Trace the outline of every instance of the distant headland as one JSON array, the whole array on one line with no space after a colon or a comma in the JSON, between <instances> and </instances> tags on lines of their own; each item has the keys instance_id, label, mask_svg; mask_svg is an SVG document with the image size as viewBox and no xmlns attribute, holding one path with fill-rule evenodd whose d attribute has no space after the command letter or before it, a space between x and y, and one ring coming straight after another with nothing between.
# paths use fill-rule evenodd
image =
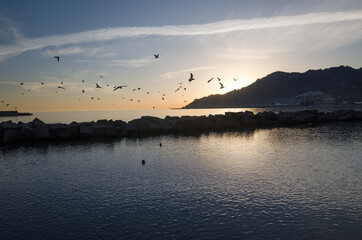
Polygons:
<instances>
[{"instance_id":1,"label":"distant headland","mask_svg":"<svg viewBox=\"0 0 362 240\"><path fill-rule=\"evenodd\" d=\"M163 119L150 116L146 116L127 122L120 120L100 120L96 122L87 122L79 123L73 122L69 124L47 124L36 118L31 122L27 123L7 121L0 123L0 144L18 143L40 141L46 142L58 140L73 139L78 140L104 138L115 138L156 135L165 134L183 134L214 131L223 131L227 130L240 131L251 129L270 127L313 126L317 124L345 121L362 121L362 111L350 110L339 110L331 112L321 112L317 110L304 110L292 112L281 112L277 113L270 111L266 111L255 114L249 111L241 112L227 112L223 115L195 116L172 117L168 116Z\"/></svg>"},{"instance_id":2,"label":"distant headland","mask_svg":"<svg viewBox=\"0 0 362 240\"><path fill-rule=\"evenodd\" d=\"M232 91L222 95L212 95L195 100L183 108L187 109L208 108L249 108L265 106L299 106L322 105L355 104L362 104L362 68L356 69L346 66L339 66L326 69L310 70L303 73L294 72L290 73L278 71L270 74L241 89Z\"/></svg>"},{"instance_id":3,"label":"distant headland","mask_svg":"<svg viewBox=\"0 0 362 240\"><path fill-rule=\"evenodd\" d=\"M0 117L16 116L28 116L33 115L32 113L28 113L26 112L20 113L17 111L0 111Z\"/></svg>"}]
</instances>

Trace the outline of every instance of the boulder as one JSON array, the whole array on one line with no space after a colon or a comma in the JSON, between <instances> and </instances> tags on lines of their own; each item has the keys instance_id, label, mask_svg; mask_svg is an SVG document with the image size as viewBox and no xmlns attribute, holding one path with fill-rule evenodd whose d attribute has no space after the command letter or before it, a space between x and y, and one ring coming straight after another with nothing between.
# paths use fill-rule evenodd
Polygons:
<instances>
[{"instance_id":1,"label":"boulder","mask_svg":"<svg viewBox=\"0 0 362 240\"><path fill-rule=\"evenodd\" d=\"M79 137L82 138L89 138L94 136L94 132L93 125L80 125L79 128Z\"/></svg>"},{"instance_id":2,"label":"boulder","mask_svg":"<svg viewBox=\"0 0 362 240\"><path fill-rule=\"evenodd\" d=\"M177 120L163 120L159 122L159 124L163 132L167 132L171 131L176 123Z\"/></svg>"},{"instance_id":3,"label":"boulder","mask_svg":"<svg viewBox=\"0 0 362 240\"><path fill-rule=\"evenodd\" d=\"M2 122L1 125L1 129L5 130L10 129L18 130L19 129L18 125L14 123L11 121L5 121L7 122Z\"/></svg>"},{"instance_id":4,"label":"boulder","mask_svg":"<svg viewBox=\"0 0 362 240\"><path fill-rule=\"evenodd\" d=\"M20 133L21 131L22 139L26 141L31 141L33 138L33 129L29 126L24 124L21 128Z\"/></svg>"},{"instance_id":5,"label":"boulder","mask_svg":"<svg viewBox=\"0 0 362 240\"><path fill-rule=\"evenodd\" d=\"M74 124L69 125L63 124L49 124L50 131L52 136L59 139L75 138L79 136L78 135L79 127Z\"/></svg>"},{"instance_id":6,"label":"boulder","mask_svg":"<svg viewBox=\"0 0 362 240\"><path fill-rule=\"evenodd\" d=\"M32 122L33 125L44 125L45 123L39 119L37 118L35 118Z\"/></svg>"},{"instance_id":7,"label":"boulder","mask_svg":"<svg viewBox=\"0 0 362 240\"><path fill-rule=\"evenodd\" d=\"M136 119L129 122L128 124L135 124L136 128L138 133L144 133L148 132L149 128L149 120L144 118L142 119Z\"/></svg>"},{"instance_id":8,"label":"boulder","mask_svg":"<svg viewBox=\"0 0 362 240\"><path fill-rule=\"evenodd\" d=\"M107 134L107 130L105 125L106 123L105 124L101 124L97 122L97 123L92 125L93 129L93 136L98 137L105 137Z\"/></svg>"},{"instance_id":9,"label":"boulder","mask_svg":"<svg viewBox=\"0 0 362 240\"><path fill-rule=\"evenodd\" d=\"M163 128L161 127L160 123L155 121L155 122L153 121L149 123L149 132L153 134L161 133L163 132Z\"/></svg>"},{"instance_id":10,"label":"boulder","mask_svg":"<svg viewBox=\"0 0 362 240\"><path fill-rule=\"evenodd\" d=\"M3 132L2 141L4 143L14 143L22 141L23 139L21 131L17 129L7 129Z\"/></svg>"},{"instance_id":11,"label":"boulder","mask_svg":"<svg viewBox=\"0 0 362 240\"><path fill-rule=\"evenodd\" d=\"M130 122L126 125L126 129L125 129L127 132L127 134L136 134L137 132L137 127L136 123L135 123L131 121L132 122Z\"/></svg>"},{"instance_id":12,"label":"boulder","mask_svg":"<svg viewBox=\"0 0 362 240\"><path fill-rule=\"evenodd\" d=\"M34 125L33 128L33 139L36 140L42 140L51 138L50 131L48 125L44 124L42 125Z\"/></svg>"}]
</instances>

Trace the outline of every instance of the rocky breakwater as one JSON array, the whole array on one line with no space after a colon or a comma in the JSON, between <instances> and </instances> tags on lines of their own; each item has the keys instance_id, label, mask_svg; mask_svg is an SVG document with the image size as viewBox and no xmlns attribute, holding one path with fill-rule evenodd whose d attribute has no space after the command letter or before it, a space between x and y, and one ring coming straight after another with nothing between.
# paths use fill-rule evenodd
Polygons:
<instances>
[{"instance_id":1,"label":"rocky breakwater","mask_svg":"<svg viewBox=\"0 0 362 240\"><path fill-rule=\"evenodd\" d=\"M228 112L224 115L192 116L172 117L168 116L163 119L155 117L146 116L131 121L127 123L121 120L100 120L96 122L87 122L79 123L73 122L69 124L47 124L36 118L32 122L26 123L21 122L17 123L10 121L0 123L0 143L3 144L38 141L45 141L70 139L116 138L171 133L175 134L227 130L237 130L252 129L262 127L277 127L299 125L306 125L342 121L362 121L362 111L348 110L340 110L332 112L320 112L316 110L304 110L306 111L286 112L262 112L255 114L249 111L241 112Z\"/></svg>"}]
</instances>

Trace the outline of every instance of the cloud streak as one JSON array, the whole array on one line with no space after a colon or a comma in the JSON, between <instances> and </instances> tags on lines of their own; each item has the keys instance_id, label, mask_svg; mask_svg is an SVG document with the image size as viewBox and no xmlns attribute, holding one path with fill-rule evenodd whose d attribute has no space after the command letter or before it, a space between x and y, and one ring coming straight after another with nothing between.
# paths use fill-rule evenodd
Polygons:
<instances>
[{"instance_id":1,"label":"cloud streak","mask_svg":"<svg viewBox=\"0 0 362 240\"><path fill-rule=\"evenodd\" d=\"M0 46L0 57L5 58L9 56L15 56L27 51L33 50L37 50L49 47L79 44L86 43L106 41L125 38L134 38L145 37L154 35L163 36L196 36L222 34L240 31L276 28L299 26L314 24L324 24L351 21L362 21L362 10L357 11L341 12L328 12L312 13L294 16L279 16L268 18L242 19L220 21L212 23L193 25L169 25L157 27L129 27L107 28L63 35L57 35L32 39L21 38L12 44Z\"/></svg>"}]
</instances>

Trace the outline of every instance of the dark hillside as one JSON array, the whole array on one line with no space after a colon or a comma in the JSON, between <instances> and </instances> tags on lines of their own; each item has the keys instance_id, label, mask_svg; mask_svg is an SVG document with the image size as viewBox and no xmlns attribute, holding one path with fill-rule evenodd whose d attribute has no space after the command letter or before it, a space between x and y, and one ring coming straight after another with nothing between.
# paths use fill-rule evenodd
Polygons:
<instances>
[{"instance_id":1,"label":"dark hillside","mask_svg":"<svg viewBox=\"0 0 362 240\"><path fill-rule=\"evenodd\" d=\"M261 79L256 80L253 84L238 90L233 91L223 95L213 95L195 100L184 108L202 108L225 107L244 107L280 104L299 105L305 102L310 102L314 104L323 103L333 104L334 103L352 103L362 101L362 68L358 69L354 69L346 66L342 66L321 70L310 70L304 73L298 73L274 72Z\"/></svg>"}]
</instances>

